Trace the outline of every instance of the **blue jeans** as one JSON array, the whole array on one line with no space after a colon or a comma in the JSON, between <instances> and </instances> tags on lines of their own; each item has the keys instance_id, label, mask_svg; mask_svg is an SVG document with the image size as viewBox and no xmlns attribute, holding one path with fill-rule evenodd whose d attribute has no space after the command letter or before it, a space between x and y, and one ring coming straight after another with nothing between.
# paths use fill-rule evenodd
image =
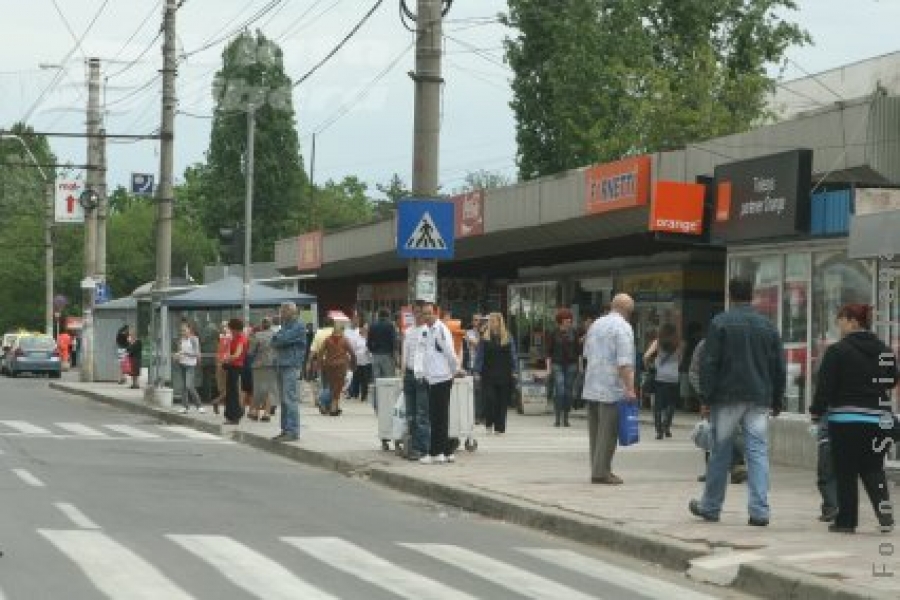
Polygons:
<instances>
[{"instance_id":1,"label":"blue jeans","mask_svg":"<svg viewBox=\"0 0 900 600\"><path fill-rule=\"evenodd\" d=\"M575 379L577 375L578 368L577 364L563 365L554 363L552 366L552 372L554 387L554 403L557 416L562 412L566 412L570 410L572 406L572 393Z\"/></svg>"},{"instance_id":2,"label":"blue jeans","mask_svg":"<svg viewBox=\"0 0 900 600\"><path fill-rule=\"evenodd\" d=\"M282 433L293 435L298 435L299 429L298 393L297 384L297 367L277 367L277 374L278 390L281 408L281 425Z\"/></svg>"},{"instance_id":3,"label":"blue jeans","mask_svg":"<svg viewBox=\"0 0 900 600\"><path fill-rule=\"evenodd\" d=\"M748 509L750 517L756 519L769 519L770 511L767 499L769 484L768 438L768 408L752 403L742 402L717 404L712 405L710 420L713 442L713 446L709 461L704 492L700 503L702 512L715 516L719 515L724 502L730 469L732 465L732 453L738 425L742 425L745 443L745 457L748 474Z\"/></svg>"},{"instance_id":4,"label":"blue jeans","mask_svg":"<svg viewBox=\"0 0 900 600\"><path fill-rule=\"evenodd\" d=\"M403 383L403 390L406 407L406 412L409 429L411 448L417 453L423 456L429 454L431 434L430 423L429 402L427 384L416 380L412 372L407 370L404 374Z\"/></svg>"}]
</instances>

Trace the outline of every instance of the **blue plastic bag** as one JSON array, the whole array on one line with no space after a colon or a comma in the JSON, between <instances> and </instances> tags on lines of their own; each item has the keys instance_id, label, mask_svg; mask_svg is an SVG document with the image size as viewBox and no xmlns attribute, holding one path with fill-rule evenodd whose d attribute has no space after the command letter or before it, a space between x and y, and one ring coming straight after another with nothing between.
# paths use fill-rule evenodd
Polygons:
<instances>
[{"instance_id":1,"label":"blue plastic bag","mask_svg":"<svg viewBox=\"0 0 900 600\"><path fill-rule=\"evenodd\" d=\"M618 414L618 441L620 446L628 446L633 445L639 442L639 433L640 429L639 416L639 403L635 401L626 401L622 400L617 402Z\"/></svg>"},{"instance_id":2,"label":"blue plastic bag","mask_svg":"<svg viewBox=\"0 0 900 600\"><path fill-rule=\"evenodd\" d=\"M330 409L332 401L332 397L330 387L323 385L319 393L318 400L320 407L326 409Z\"/></svg>"}]
</instances>

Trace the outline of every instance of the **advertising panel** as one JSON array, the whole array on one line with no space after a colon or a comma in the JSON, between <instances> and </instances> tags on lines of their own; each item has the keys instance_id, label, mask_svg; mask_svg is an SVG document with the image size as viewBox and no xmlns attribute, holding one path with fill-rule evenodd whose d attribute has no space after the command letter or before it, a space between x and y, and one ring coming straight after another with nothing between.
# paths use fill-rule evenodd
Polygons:
<instances>
[{"instance_id":1,"label":"advertising panel","mask_svg":"<svg viewBox=\"0 0 900 600\"><path fill-rule=\"evenodd\" d=\"M298 241L298 270L313 270L321 268L322 264L322 256L323 236L322 231L315 231L300 235Z\"/></svg>"},{"instance_id":2,"label":"advertising panel","mask_svg":"<svg viewBox=\"0 0 900 600\"><path fill-rule=\"evenodd\" d=\"M456 238L462 238L484 234L484 201L485 193L483 189L455 196L450 199L454 202L455 218Z\"/></svg>"},{"instance_id":3,"label":"advertising panel","mask_svg":"<svg viewBox=\"0 0 900 600\"><path fill-rule=\"evenodd\" d=\"M704 205L706 190L706 186L698 183L689 183L666 181L660 181L656 183L651 206L649 225L650 231L700 236L703 232Z\"/></svg>"},{"instance_id":4,"label":"advertising panel","mask_svg":"<svg viewBox=\"0 0 900 600\"><path fill-rule=\"evenodd\" d=\"M592 166L585 171L586 182L586 214L598 214L619 209L646 205L650 197L650 176L651 168L650 155L624 159L616 162Z\"/></svg>"}]
</instances>

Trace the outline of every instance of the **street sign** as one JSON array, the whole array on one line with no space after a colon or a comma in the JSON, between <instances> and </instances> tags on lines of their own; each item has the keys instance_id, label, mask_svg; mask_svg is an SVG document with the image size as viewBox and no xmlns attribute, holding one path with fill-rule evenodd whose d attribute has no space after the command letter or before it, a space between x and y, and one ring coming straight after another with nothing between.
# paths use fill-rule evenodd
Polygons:
<instances>
[{"instance_id":1,"label":"street sign","mask_svg":"<svg viewBox=\"0 0 900 600\"><path fill-rule=\"evenodd\" d=\"M152 174L136 173L131 173L131 193L138 195L152 195L154 187L154 177Z\"/></svg>"},{"instance_id":2,"label":"street sign","mask_svg":"<svg viewBox=\"0 0 900 600\"><path fill-rule=\"evenodd\" d=\"M454 238L455 230L453 201L406 199L398 202L397 249L398 255L403 258L452 259L454 254Z\"/></svg>"},{"instance_id":3,"label":"street sign","mask_svg":"<svg viewBox=\"0 0 900 600\"><path fill-rule=\"evenodd\" d=\"M84 223L84 210L79 202L79 198L84 190L84 183L79 180L61 178L56 180L54 206L54 217L56 223L80 224Z\"/></svg>"},{"instance_id":4,"label":"street sign","mask_svg":"<svg viewBox=\"0 0 900 600\"><path fill-rule=\"evenodd\" d=\"M111 301L111 292L110 288L106 282L96 282L95 293L95 305L102 304Z\"/></svg>"}]
</instances>

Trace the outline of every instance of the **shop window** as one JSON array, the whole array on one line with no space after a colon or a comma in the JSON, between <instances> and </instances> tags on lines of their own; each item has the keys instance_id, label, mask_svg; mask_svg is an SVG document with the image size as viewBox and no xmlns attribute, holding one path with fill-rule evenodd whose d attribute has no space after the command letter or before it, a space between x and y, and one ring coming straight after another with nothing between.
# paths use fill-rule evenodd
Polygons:
<instances>
[{"instance_id":1,"label":"shop window","mask_svg":"<svg viewBox=\"0 0 900 600\"><path fill-rule=\"evenodd\" d=\"M510 286L508 310L509 326L519 349L524 368L540 368L544 357L546 335L554 326L558 287L557 283L536 283Z\"/></svg>"},{"instance_id":2,"label":"shop window","mask_svg":"<svg viewBox=\"0 0 900 600\"><path fill-rule=\"evenodd\" d=\"M779 326L779 297L782 279L782 255L768 255L758 257L740 256L730 259L729 279L740 277L750 279L754 284L753 306L762 314L771 320L774 325Z\"/></svg>"},{"instance_id":3,"label":"shop window","mask_svg":"<svg viewBox=\"0 0 900 600\"><path fill-rule=\"evenodd\" d=\"M786 393L786 411L804 413L808 408L807 381L808 330L811 270L811 255L796 253L785 256L785 273L782 297L782 322L781 333L784 346L787 370Z\"/></svg>"}]
</instances>

